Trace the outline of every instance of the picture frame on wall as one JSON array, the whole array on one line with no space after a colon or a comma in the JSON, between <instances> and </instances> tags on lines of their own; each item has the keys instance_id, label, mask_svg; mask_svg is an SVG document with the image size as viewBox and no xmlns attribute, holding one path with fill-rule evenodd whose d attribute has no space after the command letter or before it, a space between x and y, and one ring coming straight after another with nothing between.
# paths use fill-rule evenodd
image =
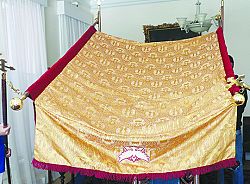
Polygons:
<instances>
[{"instance_id":1,"label":"picture frame on wall","mask_svg":"<svg viewBox=\"0 0 250 184\"><path fill-rule=\"evenodd\" d=\"M186 39L195 37L200 35L199 33L195 33L191 31L190 30L187 34L184 30L181 30L178 24L179 23L163 23L163 24L155 26L153 25L143 25L143 27L145 38L145 42L147 43L151 42L170 41Z\"/></svg>"}]
</instances>

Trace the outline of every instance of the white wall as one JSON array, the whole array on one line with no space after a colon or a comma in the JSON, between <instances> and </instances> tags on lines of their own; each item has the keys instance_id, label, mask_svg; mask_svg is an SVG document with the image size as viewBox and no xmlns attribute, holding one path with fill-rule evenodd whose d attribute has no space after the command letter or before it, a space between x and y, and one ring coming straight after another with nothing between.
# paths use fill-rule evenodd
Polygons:
<instances>
[{"instance_id":1,"label":"white wall","mask_svg":"<svg viewBox=\"0 0 250 184\"><path fill-rule=\"evenodd\" d=\"M245 82L246 81L249 85L250 83L250 45L249 47L250 39L250 20L249 22L250 16L250 1L242 0L227 0L226 6L225 13L225 37L227 44L228 48L228 52L232 55L233 55L235 62L235 73L240 74L245 74L246 76ZM248 93L248 98L249 98L246 109L244 115L246 115L250 116L250 90Z\"/></svg>"},{"instance_id":2,"label":"white wall","mask_svg":"<svg viewBox=\"0 0 250 184\"><path fill-rule=\"evenodd\" d=\"M47 57L48 67L52 66L60 57L59 28L59 20L58 15L60 14L64 14L75 19L82 21L86 23L90 23L93 18L92 19L92 15L90 12L90 7L89 0L76 0L79 2L79 6L77 7L71 4L72 0L48 0L47 5L45 9L45 15L46 35L46 39Z\"/></svg>"},{"instance_id":3,"label":"white wall","mask_svg":"<svg viewBox=\"0 0 250 184\"><path fill-rule=\"evenodd\" d=\"M46 8L45 9L45 26L46 38L46 42L47 56L48 66L50 66L57 60L58 60L60 54L59 47L59 26L57 12L56 0L48 0L48 3Z\"/></svg>"},{"instance_id":4,"label":"white wall","mask_svg":"<svg viewBox=\"0 0 250 184\"><path fill-rule=\"evenodd\" d=\"M172 23L176 22L176 17L187 17L191 20L193 20L196 11L195 6L196 0L164 0L146 0L116 0L104 0L103 4L102 13L102 31L107 33L125 38L142 42L144 41L144 37L142 25L149 25L147 24L158 25L164 23ZM212 16L218 13L220 4L219 0L207 0L207 2L202 1L202 5L201 10L207 13ZM96 13L95 5L92 1L92 12ZM216 8L210 6L207 4L213 4Z\"/></svg>"},{"instance_id":5,"label":"white wall","mask_svg":"<svg viewBox=\"0 0 250 184\"><path fill-rule=\"evenodd\" d=\"M85 23L86 23L90 24L93 18L91 13L90 12L90 5L89 0L57 0L57 14L64 14L77 20L79 20ZM75 2L79 4L77 6L71 3Z\"/></svg>"},{"instance_id":6,"label":"white wall","mask_svg":"<svg viewBox=\"0 0 250 184\"><path fill-rule=\"evenodd\" d=\"M102 31L115 36L137 41L144 42L143 25L158 25L164 23L172 23L176 22L176 17L187 17L190 19L194 18L196 0L136 0L104 0L102 6ZM229 53L235 57L235 70L237 74L246 74L246 80L250 85L250 46L248 45L250 42L250 1L246 0L227 0L225 3L225 37ZM206 13L210 16L217 14L220 8L220 0L200 0L201 4L201 11ZM245 114L250 116L250 99ZM92 3L92 12L96 14L96 6L93 0ZM211 30L216 30L214 26Z\"/></svg>"}]
</instances>

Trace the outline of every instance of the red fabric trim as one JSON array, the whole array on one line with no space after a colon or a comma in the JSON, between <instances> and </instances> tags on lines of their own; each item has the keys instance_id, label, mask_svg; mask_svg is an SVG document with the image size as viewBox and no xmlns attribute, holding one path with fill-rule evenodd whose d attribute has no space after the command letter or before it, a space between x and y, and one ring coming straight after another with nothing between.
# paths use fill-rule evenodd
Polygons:
<instances>
[{"instance_id":1,"label":"red fabric trim","mask_svg":"<svg viewBox=\"0 0 250 184\"><path fill-rule=\"evenodd\" d=\"M222 57L224 69L226 74L226 79L231 78L229 77L234 77L235 79L235 76L230 60L225 42L224 35L223 36L223 31L222 27L219 27L216 32L217 33L218 43L219 41L220 52ZM239 92L240 88L238 86L234 85L228 90L232 93L230 94L236 94L234 93Z\"/></svg>"},{"instance_id":2,"label":"red fabric trim","mask_svg":"<svg viewBox=\"0 0 250 184\"><path fill-rule=\"evenodd\" d=\"M96 31L96 30L92 25L73 46L67 51L65 55L61 58L48 70L34 83L25 91L29 93L29 97L33 100L35 100L51 82L57 77L66 66L78 53Z\"/></svg>"},{"instance_id":3,"label":"red fabric trim","mask_svg":"<svg viewBox=\"0 0 250 184\"><path fill-rule=\"evenodd\" d=\"M147 178L150 179L156 179L160 178L165 180L173 178L179 178L185 176L185 174L199 175L207 173L215 170L219 170L223 168L228 168L237 165L236 159L235 158L231 158L231 159L224 160L214 164L206 166L191 169L187 170L170 172L166 173L156 173L134 174L122 174L110 173L102 171L87 169L73 167L61 165L52 164L36 161L38 160L33 159L32 163L35 168L46 170L50 170L58 172L64 172L79 173L83 175L90 176L94 176L97 178L120 181L127 181L131 182L132 181L136 178L140 180Z\"/></svg>"}]
</instances>

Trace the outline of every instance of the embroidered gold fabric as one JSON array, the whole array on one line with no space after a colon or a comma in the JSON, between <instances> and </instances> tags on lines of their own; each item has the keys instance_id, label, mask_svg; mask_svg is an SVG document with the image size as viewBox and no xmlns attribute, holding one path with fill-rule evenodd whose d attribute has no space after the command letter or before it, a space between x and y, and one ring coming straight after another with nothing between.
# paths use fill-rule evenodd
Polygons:
<instances>
[{"instance_id":1,"label":"embroidered gold fabric","mask_svg":"<svg viewBox=\"0 0 250 184\"><path fill-rule=\"evenodd\" d=\"M39 96L35 101L36 109L36 134L34 158L41 162L124 174L155 173L161 173L184 170L213 164L223 160L235 157L235 136L236 108L230 93L226 88L225 74L218 44L216 33L212 33L192 39L177 41L153 43L140 43L110 36L104 33L96 32L76 56ZM119 156L125 147L130 146L144 148L149 158L148 162L140 159L136 161L126 160L119 162Z\"/></svg>"}]
</instances>

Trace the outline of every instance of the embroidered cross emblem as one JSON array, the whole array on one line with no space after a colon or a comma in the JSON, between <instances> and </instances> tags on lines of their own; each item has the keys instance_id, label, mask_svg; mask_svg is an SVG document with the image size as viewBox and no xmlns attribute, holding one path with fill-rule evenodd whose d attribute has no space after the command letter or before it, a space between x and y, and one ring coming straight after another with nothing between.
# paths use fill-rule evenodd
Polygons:
<instances>
[{"instance_id":1,"label":"embroidered cross emblem","mask_svg":"<svg viewBox=\"0 0 250 184\"><path fill-rule=\"evenodd\" d=\"M119 162L122 162L124 160L128 160L134 162L141 160L147 161L148 162L150 161L150 157L147 154L145 148L141 147L138 147L128 146L123 148L123 152L120 154L118 158Z\"/></svg>"}]
</instances>

